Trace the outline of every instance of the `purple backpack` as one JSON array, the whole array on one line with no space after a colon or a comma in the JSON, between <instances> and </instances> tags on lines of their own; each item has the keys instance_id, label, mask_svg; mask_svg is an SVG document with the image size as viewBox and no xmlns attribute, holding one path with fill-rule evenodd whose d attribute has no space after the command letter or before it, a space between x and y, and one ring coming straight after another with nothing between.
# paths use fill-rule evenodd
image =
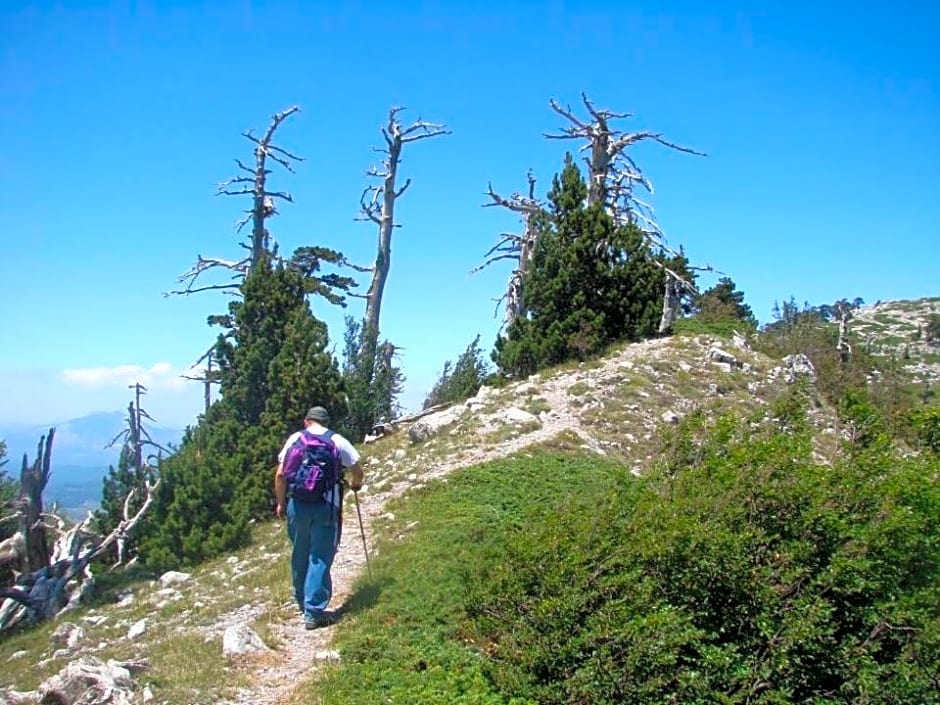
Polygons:
<instances>
[{"instance_id":1,"label":"purple backpack","mask_svg":"<svg viewBox=\"0 0 940 705\"><path fill-rule=\"evenodd\" d=\"M311 503L323 501L340 480L342 463L339 450L332 440L333 430L318 436L303 429L298 438L290 447L285 456L283 466L283 474L286 478L289 495L300 502Z\"/></svg>"}]
</instances>

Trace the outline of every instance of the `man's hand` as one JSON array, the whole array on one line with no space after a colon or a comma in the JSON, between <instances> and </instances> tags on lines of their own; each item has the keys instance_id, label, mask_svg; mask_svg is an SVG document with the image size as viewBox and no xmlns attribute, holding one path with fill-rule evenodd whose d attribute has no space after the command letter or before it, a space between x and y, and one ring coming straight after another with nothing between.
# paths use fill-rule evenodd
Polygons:
<instances>
[{"instance_id":1,"label":"man's hand","mask_svg":"<svg viewBox=\"0 0 940 705\"><path fill-rule=\"evenodd\" d=\"M283 519L285 515L285 508L283 504L277 503L275 510L276 517L279 519Z\"/></svg>"},{"instance_id":2,"label":"man's hand","mask_svg":"<svg viewBox=\"0 0 940 705\"><path fill-rule=\"evenodd\" d=\"M350 472L349 488L354 492L358 492L362 488L364 480L364 474L358 463L356 463L348 468Z\"/></svg>"}]
</instances>

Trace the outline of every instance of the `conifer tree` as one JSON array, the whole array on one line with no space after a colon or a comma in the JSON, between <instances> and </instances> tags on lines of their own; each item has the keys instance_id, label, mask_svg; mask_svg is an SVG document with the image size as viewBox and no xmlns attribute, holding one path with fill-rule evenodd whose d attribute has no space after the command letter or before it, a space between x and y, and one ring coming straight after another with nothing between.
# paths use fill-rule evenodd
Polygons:
<instances>
[{"instance_id":1,"label":"conifer tree","mask_svg":"<svg viewBox=\"0 0 940 705\"><path fill-rule=\"evenodd\" d=\"M367 363L368 355L363 325L347 315L345 322L343 365L343 381L346 394L348 414L344 424L340 427L343 434L355 442L361 441L376 424L388 421L396 417L401 411L396 399L403 389L404 375L394 361L396 348L388 339L378 345L372 364Z\"/></svg>"},{"instance_id":2,"label":"conifer tree","mask_svg":"<svg viewBox=\"0 0 940 705\"><path fill-rule=\"evenodd\" d=\"M489 372L489 366L483 358L479 344L480 336L477 335L455 362L446 361L443 368L441 375L422 405L426 409L437 404L450 403L464 400L473 396L478 392Z\"/></svg>"},{"instance_id":3,"label":"conifer tree","mask_svg":"<svg viewBox=\"0 0 940 705\"><path fill-rule=\"evenodd\" d=\"M722 277L715 285L694 298L693 309L697 318L705 322L711 323L726 320L736 320L752 329L756 329L757 321L750 306L744 302L744 292L736 289L736 285L730 277Z\"/></svg>"},{"instance_id":4,"label":"conifer tree","mask_svg":"<svg viewBox=\"0 0 940 705\"><path fill-rule=\"evenodd\" d=\"M154 506L153 531L141 544L148 564L162 568L193 563L244 543L250 519L269 515L273 505L271 479L278 451L289 432L298 428L306 408L315 403L327 407L339 422L346 413L340 370L328 350L327 326L313 316L306 298L308 288L303 273L286 263L273 264L266 258L251 269L242 286L240 299L229 304L229 316L233 337L220 339L216 349L222 398L211 407L197 427L186 434L180 452L163 463L163 480Z\"/></svg>"},{"instance_id":5,"label":"conifer tree","mask_svg":"<svg viewBox=\"0 0 940 705\"><path fill-rule=\"evenodd\" d=\"M539 231L532 264L524 280L526 315L516 319L509 329L507 338L497 340L494 358L501 373L516 376L526 375L542 367L572 359L584 359L617 339L638 340L656 334L661 315L664 275L640 230L633 224L617 225L600 202L586 206L587 186L569 154L561 174L555 177L549 197L549 213L537 216Z\"/></svg>"}]
</instances>

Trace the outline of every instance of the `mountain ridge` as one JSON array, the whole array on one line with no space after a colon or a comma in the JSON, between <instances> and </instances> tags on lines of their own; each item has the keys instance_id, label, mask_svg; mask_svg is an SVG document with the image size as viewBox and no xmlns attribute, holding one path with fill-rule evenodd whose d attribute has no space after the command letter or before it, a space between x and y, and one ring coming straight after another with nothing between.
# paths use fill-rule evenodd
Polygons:
<instances>
[{"instance_id":1,"label":"mountain ridge","mask_svg":"<svg viewBox=\"0 0 940 705\"><path fill-rule=\"evenodd\" d=\"M815 371L800 354L778 360L753 349L745 335L729 339L702 332L615 346L601 359L565 364L501 386L485 386L472 398L414 420L395 424L388 434L362 446L367 482L356 502L363 521L362 538L371 553L408 532L422 530L418 525L397 526L389 504L459 471L512 454L524 454L536 447L577 451L614 459L637 476L645 473L663 451L659 434L690 413L771 413L776 397L799 380L806 380L814 402L806 413L815 436L815 456L823 463L835 454L846 429L815 390ZM191 657L201 650L215 659L229 630L258 628L278 657L265 653L233 662L227 680L185 681L185 687L195 688L201 702L271 705L298 691L297 674L325 672L338 657L331 647L336 627L306 634L291 605L286 571L288 549L282 524L260 524L254 545L194 568L189 581L172 589L153 581L139 581L117 605L96 605L69 619L82 623L82 639L65 650L48 644L22 657L38 667L16 685L33 688L36 676L53 672L65 661L96 655L103 658L147 657L154 659L154 680L173 694L155 693L160 702L191 702L193 697L165 669L175 668L159 660L175 649L188 649ZM355 583L368 566L359 538L358 511L345 511L343 535L333 577L338 604L355 594ZM146 619L157 608L160 621L147 626ZM0 663L8 652L0 648ZM293 649L300 642L309 648Z\"/></svg>"},{"instance_id":2,"label":"mountain ridge","mask_svg":"<svg viewBox=\"0 0 940 705\"><path fill-rule=\"evenodd\" d=\"M53 461L55 465L90 468L99 467L107 468L108 464L116 464L120 452L119 443L108 448L108 444L126 427L127 411L99 412L47 424L32 424L0 423L0 439L6 440L8 457L13 465L19 466L25 452L30 463L34 460L39 439L48 434L50 428L55 428L55 439L53 453ZM146 424L145 428L157 444L165 447L179 443L184 430L165 426Z\"/></svg>"}]
</instances>

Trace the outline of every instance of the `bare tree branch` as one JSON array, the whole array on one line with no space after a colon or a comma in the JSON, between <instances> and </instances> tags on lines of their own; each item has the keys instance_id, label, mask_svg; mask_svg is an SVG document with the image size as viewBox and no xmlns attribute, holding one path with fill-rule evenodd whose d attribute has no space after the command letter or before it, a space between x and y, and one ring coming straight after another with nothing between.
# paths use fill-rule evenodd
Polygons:
<instances>
[{"instance_id":1,"label":"bare tree branch","mask_svg":"<svg viewBox=\"0 0 940 705\"><path fill-rule=\"evenodd\" d=\"M490 203L483 204L483 207L499 206L519 214L525 228L522 234L502 233L499 240L484 256L484 262L471 271L471 275L494 263L507 259L514 259L517 263L508 280L506 293L497 300L497 310L500 303L506 301L504 323L500 330L502 332L518 317L524 314L523 281L531 260L537 237L534 218L536 214L545 212L542 203L535 198L536 179L530 170L527 174L528 186L528 197L516 192L508 199L501 196L493 190L492 185L488 184L486 195L491 199ZM499 251L498 256L491 256Z\"/></svg>"}]
</instances>

